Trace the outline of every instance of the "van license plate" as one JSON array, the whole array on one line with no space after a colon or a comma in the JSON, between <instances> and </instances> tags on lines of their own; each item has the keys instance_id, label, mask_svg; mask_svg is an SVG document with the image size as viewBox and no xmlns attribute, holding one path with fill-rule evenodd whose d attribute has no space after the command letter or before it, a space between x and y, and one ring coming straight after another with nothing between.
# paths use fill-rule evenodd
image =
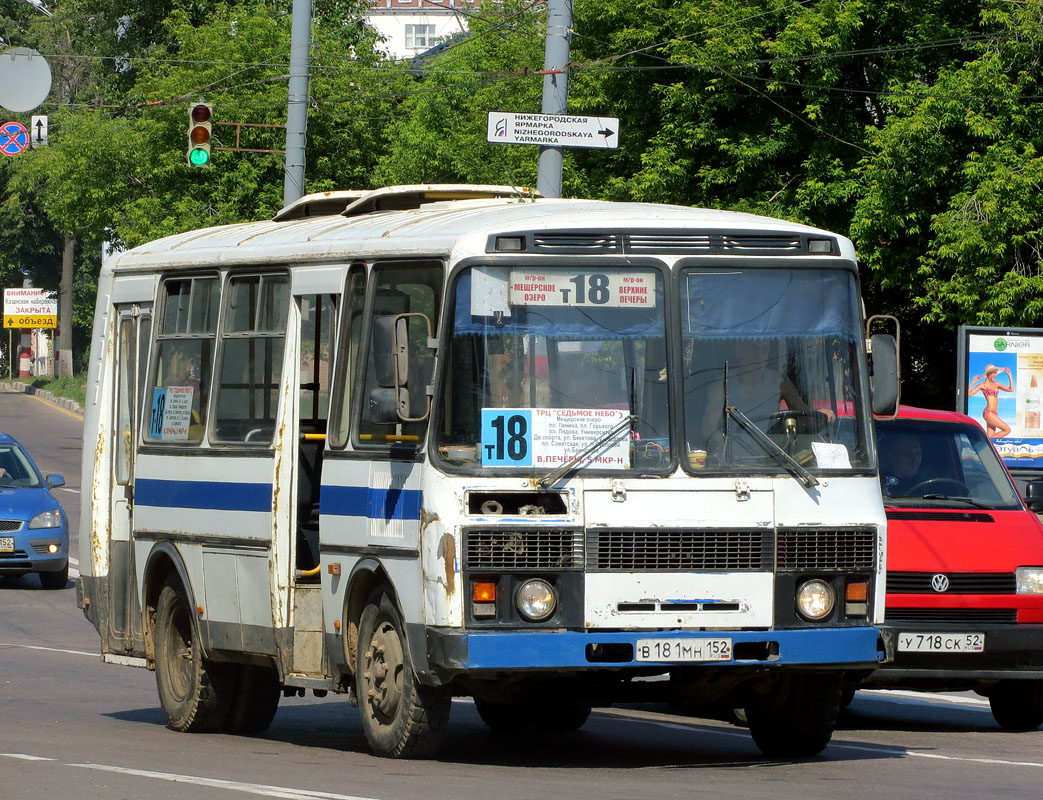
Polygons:
<instances>
[{"instance_id":1,"label":"van license plate","mask_svg":"<svg viewBox=\"0 0 1043 800\"><path fill-rule=\"evenodd\" d=\"M0 537L0 552L14 552L14 537Z\"/></svg>"},{"instance_id":2,"label":"van license plate","mask_svg":"<svg viewBox=\"0 0 1043 800\"><path fill-rule=\"evenodd\" d=\"M898 636L898 652L907 652L979 653L984 651L985 643L985 634L981 632L967 633L936 633L914 632L900 632Z\"/></svg>"},{"instance_id":3,"label":"van license plate","mask_svg":"<svg viewBox=\"0 0 1043 800\"><path fill-rule=\"evenodd\" d=\"M728 638L716 638L702 639L654 638L654 639L637 639L635 655L638 662L687 662L730 661L732 657L732 640Z\"/></svg>"}]
</instances>

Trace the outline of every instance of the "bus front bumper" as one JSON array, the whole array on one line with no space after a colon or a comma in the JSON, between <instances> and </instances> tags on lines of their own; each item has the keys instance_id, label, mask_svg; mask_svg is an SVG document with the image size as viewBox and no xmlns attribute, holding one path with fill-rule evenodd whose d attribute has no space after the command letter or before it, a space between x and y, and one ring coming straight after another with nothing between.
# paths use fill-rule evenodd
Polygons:
<instances>
[{"instance_id":1,"label":"bus front bumper","mask_svg":"<svg viewBox=\"0 0 1043 800\"><path fill-rule=\"evenodd\" d=\"M555 631L462 631L428 627L423 633L429 668L444 674L487 670L519 672L559 670L648 669L690 666L760 666L821 667L837 669L875 669L885 658L884 642L875 626L759 631L702 631L680 630L601 632ZM420 643L412 637L414 658ZM729 640L726 647L719 640Z\"/></svg>"}]
</instances>

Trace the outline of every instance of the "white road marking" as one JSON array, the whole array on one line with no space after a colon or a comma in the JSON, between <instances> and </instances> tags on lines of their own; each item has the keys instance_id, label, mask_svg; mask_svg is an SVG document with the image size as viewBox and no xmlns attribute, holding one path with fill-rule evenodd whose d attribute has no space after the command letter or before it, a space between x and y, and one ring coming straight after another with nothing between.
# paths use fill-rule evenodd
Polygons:
<instances>
[{"instance_id":1,"label":"white road marking","mask_svg":"<svg viewBox=\"0 0 1043 800\"><path fill-rule=\"evenodd\" d=\"M90 656L96 658L100 657L99 652L89 652L56 648L21 644L7 643L0 643L0 648L18 648L54 652L77 655Z\"/></svg>"},{"instance_id":2,"label":"white road marking","mask_svg":"<svg viewBox=\"0 0 1043 800\"><path fill-rule=\"evenodd\" d=\"M71 488L64 486L59 487L55 487L59 490L67 492L76 494L80 494L81 490L77 488Z\"/></svg>"},{"instance_id":3,"label":"white road marking","mask_svg":"<svg viewBox=\"0 0 1043 800\"><path fill-rule=\"evenodd\" d=\"M892 697L913 699L928 703L944 702L958 705L979 706L989 707L990 703L987 699L948 695L928 692L921 692L906 690L890 690L877 689L873 690L860 690L860 692L873 695L878 698L885 699Z\"/></svg>"},{"instance_id":4,"label":"white road marking","mask_svg":"<svg viewBox=\"0 0 1043 800\"><path fill-rule=\"evenodd\" d=\"M2 757L22 760L31 761L55 761L56 759L25 754L13 753L0 753Z\"/></svg>"},{"instance_id":5,"label":"white road marking","mask_svg":"<svg viewBox=\"0 0 1043 800\"><path fill-rule=\"evenodd\" d=\"M920 752L899 747L867 745L859 745L833 741L827 747L832 748L870 752L901 756L959 762L1009 766L1017 766L1043 768L1043 762L1017 761L961 756L952 756L934 753Z\"/></svg>"},{"instance_id":6,"label":"white road marking","mask_svg":"<svg viewBox=\"0 0 1043 800\"><path fill-rule=\"evenodd\" d=\"M168 781L223 789L270 797L306 800L376 800L371 798L287 787L242 782L180 774L141 770L98 764L80 764L74 763L67 766L111 772Z\"/></svg>"}]
</instances>

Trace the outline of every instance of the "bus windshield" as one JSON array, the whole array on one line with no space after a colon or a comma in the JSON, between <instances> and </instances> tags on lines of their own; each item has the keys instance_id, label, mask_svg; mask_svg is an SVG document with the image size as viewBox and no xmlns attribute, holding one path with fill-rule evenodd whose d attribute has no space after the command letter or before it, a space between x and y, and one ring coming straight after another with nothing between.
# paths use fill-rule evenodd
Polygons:
<instances>
[{"instance_id":1,"label":"bus windshield","mask_svg":"<svg viewBox=\"0 0 1043 800\"><path fill-rule=\"evenodd\" d=\"M788 458L808 469L849 469L870 467L867 388L859 380L860 327L854 274L842 269L772 268L683 269L680 276L686 446L689 452L698 454L698 465L710 469L769 469Z\"/></svg>"},{"instance_id":2,"label":"bus windshield","mask_svg":"<svg viewBox=\"0 0 1043 800\"><path fill-rule=\"evenodd\" d=\"M550 471L567 466L586 446L599 443L576 467L609 470L664 470L670 463L663 278L657 269L481 267L462 271L455 284L444 397L437 435L440 456L461 466L510 467Z\"/></svg>"},{"instance_id":3,"label":"bus windshield","mask_svg":"<svg viewBox=\"0 0 1043 800\"><path fill-rule=\"evenodd\" d=\"M686 469L779 473L797 470L852 469L869 467L867 389L859 383L860 322L854 274L844 269L772 268L682 269L678 299L670 302L662 272L656 267L583 268L473 267L460 273L451 292L450 333L436 441L440 458L459 468L527 468L541 480L573 469L665 473L679 463ZM670 441L670 397L674 354L680 354L681 439ZM681 330L668 354L666 304L679 301Z\"/></svg>"}]
</instances>

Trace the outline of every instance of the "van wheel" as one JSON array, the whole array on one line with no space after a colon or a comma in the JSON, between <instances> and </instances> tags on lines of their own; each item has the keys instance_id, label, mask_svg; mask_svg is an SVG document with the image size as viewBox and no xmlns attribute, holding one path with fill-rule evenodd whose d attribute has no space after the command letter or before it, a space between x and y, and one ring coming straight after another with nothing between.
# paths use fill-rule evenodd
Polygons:
<instances>
[{"instance_id":1,"label":"van wheel","mask_svg":"<svg viewBox=\"0 0 1043 800\"><path fill-rule=\"evenodd\" d=\"M200 645L196 638L190 608L183 591L175 581L169 581L161 590L157 604L155 622L155 666L157 686L161 705L171 728L181 732L196 732L219 730L228 718L231 698L232 665L208 663L202 658Z\"/></svg>"},{"instance_id":2,"label":"van wheel","mask_svg":"<svg viewBox=\"0 0 1043 800\"><path fill-rule=\"evenodd\" d=\"M1006 730L1023 731L1037 729L1043 722L1043 680L1006 680L989 689L988 696L991 709L996 722Z\"/></svg>"},{"instance_id":3,"label":"van wheel","mask_svg":"<svg viewBox=\"0 0 1043 800\"><path fill-rule=\"evenodd\" d=\"M785 677L771 696L758 695L752 698L746 709L750 732L758 748L768 757L803 758L818 755L828 744L834 731L840 708L842 686L838 676L827 674L798 674Z\"/></svg>"},{"instance_id":4,"label":"van wheel","mask_svg":"<svg viewBox=\"0 0 1043 800\"><path fill-rule=\"evenodd\" d=\"M228 718L223 728L230 733L249 735L260 734L269 727L277 711L281 696L281 688L277 670L267 667L248 665L241 665L238 669L237 678Z\"/></svg>"},{"instance_id":5,"label":"van wheel","mask_svg":"<svg viewBox=\"0 0 1043 800\"><path fill-rule=\"evenodd\" d=\"M588 704L576 702L564 702L538 708L534 716L535 726L538 730L567 732L580 729L587 721L592 711L592 707Z\"/></svg>"},{"instance_id":6,"label":"van wheel","mask_svg":"<svg viewBox=\"0 0 1043 800\"><path fill-rule=\"evenodd\" d=\"M444 688L420 685L414 673L408 655L402 618L388 592L382 591L371 597L361 615L355 680L363 731L375 755L392 758L424 758L433 756L442 742L448 723L451 701L450 694Z\"/></svg>"}]
</instances>

